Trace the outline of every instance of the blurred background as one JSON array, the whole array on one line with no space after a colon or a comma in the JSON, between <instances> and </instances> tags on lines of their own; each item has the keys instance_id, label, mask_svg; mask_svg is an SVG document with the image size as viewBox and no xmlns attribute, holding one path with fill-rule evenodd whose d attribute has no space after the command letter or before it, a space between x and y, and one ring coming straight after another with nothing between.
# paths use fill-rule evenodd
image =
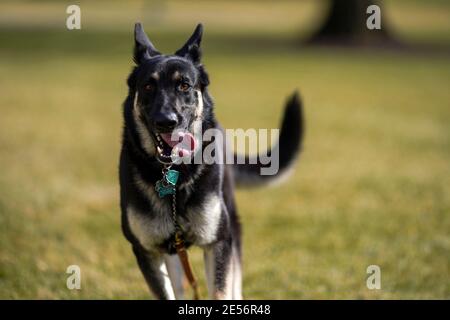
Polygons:
<instances>
[{"instance_id":1,"label":"blurred background","mask_svg":"<svg viewBox=\"0 0 450 320\"><path fill-rule=\"evenodd\" d=\"M97 298L144 299L151 298L130 247L121 233L117 171L122 123L121 107L127 92L125 80L132 67L133 25L140 20L158 50L171 54L183 44L198 22L204 22L203 59L211 79L210 91L215 99L217 116L225 128L278 128L286 97L297 87L303 97L307 131L304 150L291 178L281 186L238 192L238 205L244 228L244 297L249 299L396 298L450 298L450 90L450 2L443 0L397 0L373 1L381 6L382 31L367 32L365 25L367 1L332 0L275 1L0 1L0 298L62 299ZM81 30L66 30L66 7L77 3L81 9ZM67 290L65 269L72 264L81 266L81 290ZM370 265L380 265L382 290L368 290L366 268ZM193 249L194 268L201 281L201 292L206 294L200 249Z\"/></svg>"}]
</instances>

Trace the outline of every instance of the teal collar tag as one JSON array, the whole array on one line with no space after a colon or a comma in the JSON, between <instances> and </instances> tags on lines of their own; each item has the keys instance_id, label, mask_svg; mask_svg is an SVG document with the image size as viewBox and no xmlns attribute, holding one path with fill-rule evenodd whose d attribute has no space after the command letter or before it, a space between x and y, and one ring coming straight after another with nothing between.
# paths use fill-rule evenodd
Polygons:
<instances>
[{"instance_id":1,"label":"teal collar tag","mask_svg":"<svg viewBox=\"0 0 450 320\"><path fill-rule=\"evenodd\" d=\"M179 176L179 172L175 170L171 169L167 170L163 170L163 178L160 180L156 182L155 189L158 193L159 197L162 198L167 195L175 194L176 190L176 184L178 180Z\"/></svg>"},{"instance_id":2,"label":"teal collar tag","mask_svg":"<svg viewBox=\"0 0 450 320\"><path fill-rule=\"evenodd\" d=\"M164 176L166 181L170 184L174 186L175 186L178 180L179 176L179 172L175 170L171 169L168 169Z\"/></svg>"}]
</instances>

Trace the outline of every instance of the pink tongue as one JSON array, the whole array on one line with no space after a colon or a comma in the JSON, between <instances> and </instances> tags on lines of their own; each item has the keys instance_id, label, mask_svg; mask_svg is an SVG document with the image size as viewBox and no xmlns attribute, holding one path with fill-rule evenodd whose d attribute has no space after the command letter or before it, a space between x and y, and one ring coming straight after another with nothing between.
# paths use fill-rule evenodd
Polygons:
<instances>
[{"instance_id":1,"label":"pink tongue","mask_svg":"<svg viewBox=\"0 0 450 320\"><path fill-rule=\"evenodd\" d=\"M195 141L194 137L191 133L178 131L174 133L167 133L159 134L164 141L168 145L173 148L173 147L177 146L179 150L179 156L183 157L189 155L195 148Z\"/></svg>"}]
</instances>

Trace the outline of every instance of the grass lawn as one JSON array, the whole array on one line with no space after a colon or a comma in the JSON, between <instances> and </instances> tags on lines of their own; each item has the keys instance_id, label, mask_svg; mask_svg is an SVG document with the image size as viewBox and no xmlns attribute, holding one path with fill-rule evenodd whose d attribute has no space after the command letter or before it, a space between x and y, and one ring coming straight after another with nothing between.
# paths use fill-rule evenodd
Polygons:
<instances>
[{"instance_id":1,"label":"grass lawn","mask_svg":"<svg viewBox=\"0 0 450 320\"><path fill-rule=\"evenodd\" d=\"M131 66L132 22L141 19L154 43L165 52L173 52L189 36L197 21L205 20L204 61L211 78L210 90L216 102L216 114L226 128L274 128L278 126L285 98L297 87L304 101L307 128L304 151L293 175L284 185L254 190L240 190L237 195L244 232L244 297L249 299L392 298L450 298L450 60L448 55L414 54L390 52L298 47L293 44L300 26L307 26L317 10L310 1L284 3L278 7L268 3L237 2L197 3L184 15L180 14L186 2L176 2L159 8L166 18L152 26L151 14L143 20L139 4L122 7L119 2L110 7L85 3L81 5L85 23L80 31L64 30L65 3L47 2L37 11L37 5L12 1L0 5L0 248L0 298L87 299L92 298L149 299L149 294L129 245L121 234L117 169L122 121L121 106L127 92L125 81ZM442 0L428 5L415 1L389 1L388 5L398 33L409 39L450 43L449 6ZM66 267L73 264L80 265L82 273L82 290L66 289ZM373 264L381 266L382 290L368 290L366 286L366 267ZM192 258L205 296L205 287L200 250L194 248ZM280 24L273 28L261 21L263 17Z\"/></svg>"}]
</instances>

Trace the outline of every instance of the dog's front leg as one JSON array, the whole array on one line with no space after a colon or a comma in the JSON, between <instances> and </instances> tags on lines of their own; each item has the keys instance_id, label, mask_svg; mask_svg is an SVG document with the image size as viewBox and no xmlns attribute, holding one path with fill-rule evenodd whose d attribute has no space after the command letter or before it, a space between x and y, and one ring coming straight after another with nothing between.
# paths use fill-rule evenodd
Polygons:
<instances>
[{"instance_id":1,"label":"dog's front leg","mask_svg":"<svg viewBox=\"0 0 450 320\"><path fill-rule=\"evenodd\" d=\"M232 260L231 239L224 239L204 249L205 271L206 269L207 282L209 295L211 299L228 300L233 299L233 285Z\"/></svg>"},{"instance_id":2,"label":"dog's front leg","mask_svg":"<svg viewBox=\"0 0 450 320\"><path fill-rule=\"evenodd\" d=\"M133 246L133 250L137 259L138 264L151 291L153 292L156 298L164 300L174 300L175 298L174 292L172 286L164 260L164 256L160 254L146 251L140 248L134 247Z\"/></svg>"},{"instance_id":3,"label":"dog's front leg","mask_svg":"<svg viewBox=\"0 0 450 320\"><path fill-rule=\"evenodd\" d=\"M177 300L184 300L184 288L183 281L184 279L183 268L178 255L174 254L175 255L169 255L165 254L165 261L168 273L171 280L172 286Z\"/></svg>"}]
</instances>

